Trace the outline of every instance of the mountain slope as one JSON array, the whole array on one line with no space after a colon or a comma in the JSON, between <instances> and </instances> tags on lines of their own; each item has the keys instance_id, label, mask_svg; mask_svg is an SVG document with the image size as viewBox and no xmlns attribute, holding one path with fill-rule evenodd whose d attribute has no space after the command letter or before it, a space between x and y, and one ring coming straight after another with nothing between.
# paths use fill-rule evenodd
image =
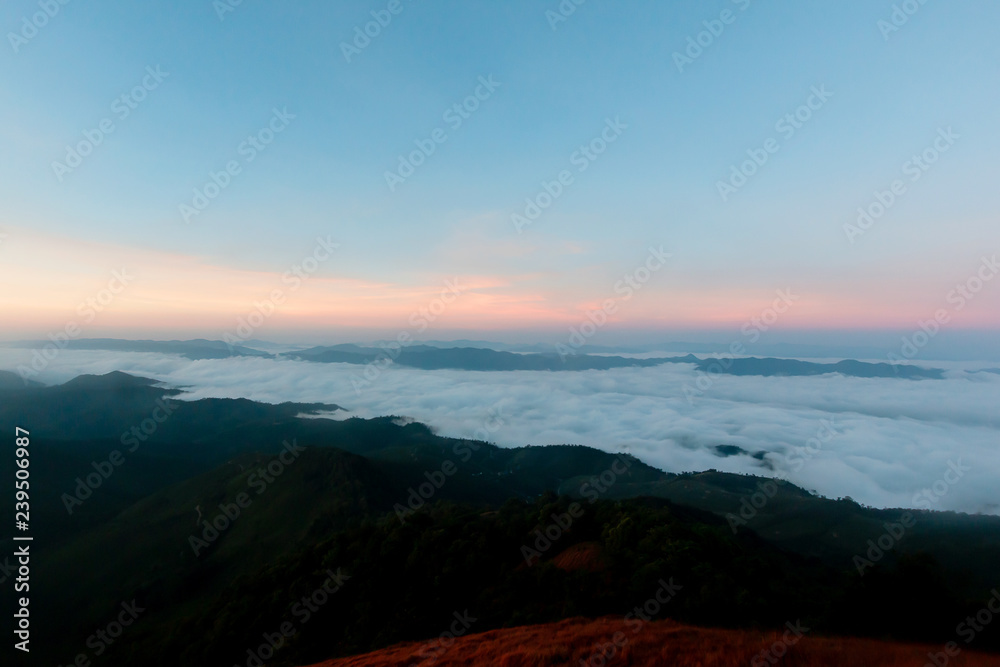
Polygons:
<instances>
[{"instance_id":1,"label":"mountain slope","mask_svg":"<svg viewBox=\"0 0 1000 667\"><path fill-rule=\"evenodd\" d=\"M438 437L425 426L393 418L332 420L299 418L302 413L336 406L291 404L271 405L239 400L176 401L176 391L124 374L78 378L63 386L7 393L0 407L3 429L50 413L53 419L32 431L32 496L36 533L46 544L34 560L40 653L62 662L125 601L136 600L149 611L118 645L108 664L175 664L232 664L244 647L290 614L295 597L313 592L328 569L344 568L352 577L325 621L305 627L286 655L312 661L435 635L438 623L461 605L478 605L484 628L553 621L572 616L623 613L630 601L664 576L684 577L694 592L678 599L673 614L689 622L728 625L780 625L791 610L815 620L826 631L943 638L990 593L1000 556L1000 518L914 511L915 522L860 577L854 563L903 513L821 498L788 484L712 471L681 475L662 472L630 457L578 446L500 448L486 443ZM169 416L69 516L62 496L123 445L118 437L164 401L174 405ZM732 520L767 485L766 500L736 526ZM13 457L0 457L0 476L12 478ZM576 501L583 512L566 528L560 526ZM226 517L242 493L248 501L234 520ZM219 520L217 537L202 522ZM379 601L394 599L392 613ZM557 531L545 547L542 534ZM976 645L991 646L988 633ZM12 511L10 494L0 504Z\"/></svg>"},{"instance_id":2,"label":"mountain slope","mask_svg":"<svg viewBox=\"0 0 1000 667\"><path fill-rule=\"evenodd\" d=\"M664 620L629 622L615 616L596 619L573 618L549 624L527 626L462 635L453 640L449 636L402 644L368 654L316 663L310 667L395 667L414 664L433 664L437 667L465 667L469 665L496 665L502 667L555 667L562 665L617 663L641 667L690 667L708 665L715 667L742 667L753 664L772 665L780 655L782 663L802 667L827 667L831 665L863 665L874 667L924 664L929 654L943 654L943 647L931 644L906 644L864 639L822 637L783 631L758 632L701 628ZM947 663L955 667L1000 667L1000 656L965 651Z\"/></svg>"}]
</instances>

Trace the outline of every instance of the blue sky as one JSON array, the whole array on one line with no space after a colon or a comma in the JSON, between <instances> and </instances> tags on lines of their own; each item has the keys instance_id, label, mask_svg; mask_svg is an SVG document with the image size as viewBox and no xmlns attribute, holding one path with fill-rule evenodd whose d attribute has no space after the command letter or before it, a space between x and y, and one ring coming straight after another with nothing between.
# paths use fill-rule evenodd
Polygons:
<instances>
[{"instance_id":1,"label":"blue sky","mask_svg":"<svg viewBox=\"0 0 1000 667\"><path fill-rule=\"evenodd\" d=\"M733 328L769 304L776 289L793 287L804 299L782 322L787 328L913 328L1000 248L996 175L1000 6L989 2L925 2L894 32L879 28L894 12L893 2L585 2L552 28L559 2L399 2L400 12L348 63L342 49L389 1L267 3L248 0L221 15L211 0L133 4L71 0L25 43L11 44L40 4L13 0L0 10L5 38L0 57L0 199L4 281L22 286L3 297L4 310L22 314L23 330L38 333L60 326L118 265L132 265L141 277L113 306L95 331L182 330L215 338L290 266L311 252L319 236L335 238L341 251L321 266L297 304L267 326L308 329L346 326L391 331L453 275L466 277L474 298L460 299L439 323L444 329L565 328L610 292L618 277L641 264L649 246L666 247L673 260L614 322L618 328ZM907 188L882 218L851 243L843 228L898 178ZM567 168L574 181L538 219L518 233L510 219ZM394 192L387 187L385 173L440 127L448 137ZM997 329L1000 285L986 287L951 326ZM201 214L186 223L178 209L233 159L241 170ZM115 128L78 167L59 180L52 166L106 118ZM780 147L724 202L716 185L773 137ZM915 183L902 173L906 160L929 147L946 127L959 137ZM599 136L609 118L628 126L583 173L570 161L579 148ZM295 116L251 163L238 151L243 141L268 125L275 108ZM442 115L490 76L500 84L458 128L450 127ZM815 86L833 93L790 138L776 131L775 122L805 104ZM143 82L148 66L170 74L122 119L114 100ZM731 22L680 72L674 58L725 10ZM181 265L190 280L173 281Z\"/></svg>"}]
</instances>

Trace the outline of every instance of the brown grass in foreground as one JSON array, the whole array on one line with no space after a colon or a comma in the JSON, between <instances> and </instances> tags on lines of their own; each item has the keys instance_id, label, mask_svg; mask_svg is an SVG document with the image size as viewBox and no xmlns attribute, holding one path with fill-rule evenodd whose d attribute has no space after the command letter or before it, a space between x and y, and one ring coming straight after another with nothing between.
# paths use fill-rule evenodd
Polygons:
<instances>
[{"instance_id":1,"label":"brown grass in foreground","mask_svg":"<svg viewBox=\"0 0 1000 667\"><path fill-rule=\"evenodd\" d=\"M517 667L553 667L562 665L615 666L657 667L662 666L693 667L768 666L773 663L761 653L783 643L783 632L738 631L692 627L666 621L628 624L619 617L593 620L576 618L550 624L496 630L458 638L447 648L437 639L425 642L401 644L368 654L324 662L313 667L469 667L478 666ZM943 645L905 644L864 639L815 637L807 634L784 652L779 648L770 656L776 665L787 667L840 666L846 667L891 666L922 667L929 662L928 654L944 651ZM960 655L948 659L948 667L1000 666L1000 657L963 650ZM616 632L620 647L614 647L614 654L602 661L602 648L610 652Z\"/></svg>"}]
</instances>

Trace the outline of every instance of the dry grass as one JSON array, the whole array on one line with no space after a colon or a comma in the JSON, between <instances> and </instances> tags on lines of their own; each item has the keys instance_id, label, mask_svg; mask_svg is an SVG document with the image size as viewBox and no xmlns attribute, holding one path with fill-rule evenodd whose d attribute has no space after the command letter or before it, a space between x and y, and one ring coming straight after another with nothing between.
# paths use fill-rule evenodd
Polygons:
<instances>
[{"instance_id":1,"label":"dry grass","mask_svg":"<svg viewBox=\"0 0 1000 667\"><path fill-rule=\"evenodd\" d=\"M580 571L595 572L603 570L606 565L601 545L595 542L586 542L577 544L566 549L553 559L553 564L558 568L565 571Z\"/></svg>"},{"instance_id":2,"label":"dry grass","mask_svg":"<svg viewBox=\"0 0 1000 667\"><path fill-rule=\"evenodd\" d=\"M636 625L627 626L620 617L595 619L571 619L551 624L496 630L459 638L433 661L415 654L431 644L427 642L403 644L365 655L328 661L313 667L470 667L484 665L506 667L554 667L562 665L580 665L581 660L587 661L618 632L621 645L606 666L628 665L639 667L675 666L680 667L746 667L757 656L782 638L782 632L755 632L697 628L666 621L647 622L635 633ZM942 652L943 646L895 643L864 639L818 637L806 635L775 663L782 667L861 667L878 666L923 667L928 661L928 652ZM1000 667L1000 656L965 651L948 662L948 667ZM597 660L589 664L596 666L603 664ZM765 661L756 664L770 665Z\"/></svg>"}]
</instances>

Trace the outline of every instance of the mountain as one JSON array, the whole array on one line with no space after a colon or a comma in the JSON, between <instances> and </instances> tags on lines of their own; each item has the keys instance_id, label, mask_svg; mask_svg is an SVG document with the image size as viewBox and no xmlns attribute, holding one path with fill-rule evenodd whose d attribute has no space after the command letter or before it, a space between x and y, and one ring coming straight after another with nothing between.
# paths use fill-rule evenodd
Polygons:
<instances>
[{"instance_id":1,"label":"mountain","mask_svg":"<svg viewBox=\"0 0 1000 667\"><path fill-rule=\"evenodd\" d=\"M816 363L790 359L713 357L702 359L690 354L680 357L636 358L579 354L558 355L554 353L540 354L499 351L483 348L442 348L420 345L382 349L361 347L356 345L339 345L327 347L316 347L284 354L290 358L315 362L365 364L388 359L399 365L429 370L452 369L475 371L565 371L598 370L627 367L651 367L669 363L693 363L699 371L734 375L803 376L839 373L845 376L920 379L941 379L944 371L903 364L897 365L846 360L835 363Z\"/></svg>"},{"instance_id":2,"label":"mountain","mask_svg":"<svg viewBox=\"0 0 1000 667\"><path fill-rule=\"evenodd\" d=\"M931 369L905 364L871 363L854 360L845 360L835 363L819 363L790 359L781 359L748 357L722 360L708 359L698 361L698 369L707 372L720 372L735 375L782 376L809 376L833 373L854 377L875 378L941 379L944 375L941 369Z\"/></svg>"},{"instance_id":3,"label":"mountain","mask_svg":"<svg viewBox=\"0 0 1000 667\"><path fill-rule=\"evenodd\" d=\"M32 380L24 379L18 374L13 372L0 370L0 392L13 391L19 391L28 388L35 388L44 386L40 383Z\"/></svg>"},{"instance_id":4,"label":"mountain","mask_svg":"<svg viewBox=\"0 0 1000 667\"><path fill-rule=\"evenodd\" d=\"M199 339L186 341L132 341L112 339L83 339L69 342L70 349L78 349L177 354L193 360L238 357L284 358L321 363L344 363L361 365L389 361L404 366L426 370L511 371L577 371L635 367L652 367L668 363L691 363L702 372L738 375L781 376L807 376L836 373L851 377L921 379L941 379L943 370L906 364L871 363L849 359L834 363L820 363L778 358L730 358L726 356L700 358L691 354L675 357L635 358L600 354L541 352L515 352L490 349L485 342L471 341L472 345L464 347L440 347L443 343L403 346L387 344L383 347L367 347L351 344L312 347L305 349L264 344L271 352L255 349L247 345L230 345L224 342ZM48 341L27 341L10 345L24 347L40 347ZM13 378L0 379L0 391L6 384L14 388ZM605 349L590 347L589 352Z\"/></svg>"},{"instance_id":5,"label":"mountain","mask_svg":"<svg viewBox=\"0 0 1000 667\"><path fill-rule=\"evenodd\" d=\"M241 400L179 400L178 392L149 379L115 373L76 378L64 385L5 393L0 404L0 425L29 428L32 440L32 531L40 547L31 560L38 658L65 665L128 602L143 608L143 617L94 664L191 665L246 664L246 650L287 621L296 623L296 636L273 664L314 662L436 636L452 613L469 607L479 619L476 631L627 612L670 576L686 587L668 616L697 625L777 628L795 613L824 633L948 641L957 622L988 600L1000 558L1000 518L935 512L869 509L847 499L829 500L769 479L715 472L676 474L657 470L630 456L572 445L505 449L476 441L438 437L425 426L396 419L302 419L300 415L339 408L321 404L264 404ZM295 604L340 571L349 577L306 624ZM145 433L141 425L166 406L171 414ZM13 457L0 457L0 478L13 478ZM976 647L1000 647L989 630L976 638ZM123 438L136 425L144 436L133 449ZM13 554L14 543L4 537L0 553ZM0 501L12 513L11 495Z\"/></svg>"},{"instance_id":6,"label":"mountain","mask_svg":"<svg viewBox=\"0 0 1000 667\"><path fill-rule=\"evenodd\" d=\"M338 405L285 403L275 405L257 403L244 399L208 399L195 402L176 400L181 390L161 386L157 380L113 372L102 376L82 375L60 386L34 388L8 392L0 406L0 419L4 423L30 425L34 434L50 441L100 439L127 440L138 438L143 443L195 444L219 434L237 432L244 441L237 449L260 447L284 422L300 423L296 415L343 410ZM227 455L229 448L206 452L206 457L216 460Z\"/></svg>"},{"instance_id":7,"label":"mountain","mask_svg":"<svg viewBox=\"0 0 1000 667\"><path fill-rule=\"evenodd\" d=\"M108 339L80 339L67 341L66 345L67 349L80 350L101 350L125 352L147 352L180 355L193 360L208 359L219 359L233 357L272 357L269 353L239 345L231 345L225 342L200 339L182 341L178 340L164 341ZM7 345L11 347L28 348L38 348L53 344L45 339L34 341L19 341Z\"/></svg>"},{"instance_id":8,"label":"mountain","mask_svg":"<svg viewBox=\"0 0 1000 667\"><path fill-rule=\"evenodd\" d=\"M205 561L200 575L172 588L150 583L146 591L150 608L187 594L198 596L185 615L162 613L149 623L156 626L129 638L115 658L126 665L130 655L151 656L145 664L230 665L268 634L288 623L296 638L273 664L303 664L338 655L351 655L404 641L426 641L440 634L458 611L476 617L476 632L583 616L623 615L654 596L665 580L681 587L664 614L686 623L728 627L780 628L792 616L821 634L870 635L928 642L949 639L957 621L976 611L989 596L964 599L940 579L940 566L924 554L901 555L892 564L881 563L863 577L850 570L850 561L834 566L785 552L749 533L733 535L723 520L704 512L656 499L581 502L546 494L532 502L512 500L497 506L436 501L403 521L385 514L343 527L331 524L315 531L317 542L302 541L269 566L249 573L244 570L217 595L214 590L235 573L218 562ZM262 517L283 501L280 495L259 498L268 505L251 506L222 539L232 540L230 556L246 552L245 538L236 533L240 521L247 520L243 534L276 535L277 526L268 531ZM977 648L997 647L995 631L977 636ZM306 616L297 600L324 602ZM339 580L336 590L314 597L333 577Z\"/></svg>"},{"instance_id":9,"label":"mountain","mask_svg":"<svg viewBox=\"0 0 1000 667\"><path fill-rule=\"evenodd\" d=\"M693 356L664 359L635 359L616 356L560 355L555 353L541 354L523 354L476 347L456 348L443 348L421 345L385 349L377 348L367 348L351 345L341 345L329 347L316 347L285 355L299 360L329 363L347 363L364 364L387 358L400 365L428 370L455 369L477 371L512 371L516 370L551 371L601 370L624 367L648 367L670 362L682 362L693 363L698 360Z\"/></svg>"}]
</instances>

